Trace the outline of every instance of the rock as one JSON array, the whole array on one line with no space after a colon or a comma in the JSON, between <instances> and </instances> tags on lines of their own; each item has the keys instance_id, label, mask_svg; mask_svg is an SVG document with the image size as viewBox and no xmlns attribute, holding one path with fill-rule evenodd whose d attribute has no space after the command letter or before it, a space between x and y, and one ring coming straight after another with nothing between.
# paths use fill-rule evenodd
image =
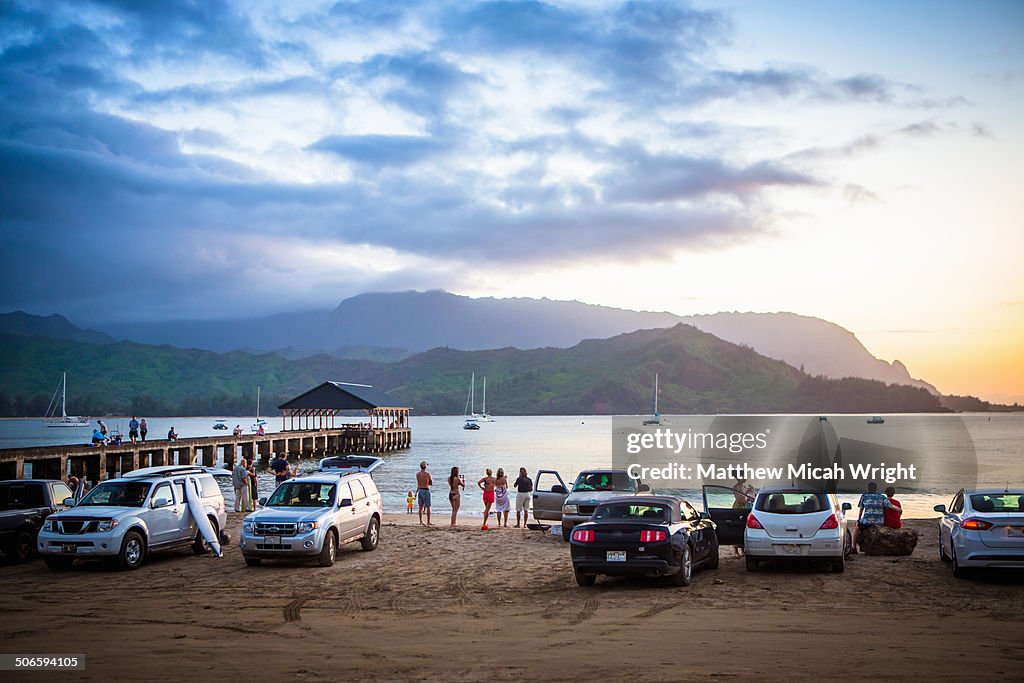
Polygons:
<instances>
[{"instance_id":1,"label":"rock","mask_svg":"<svg viewBox=\"0 0 1024 683\"><path fill-rule=\"evenodd\" d=\"M918 541L918 533L910 528L896 529L880 526L874 526L863 529L860 533L858 539L859 550L868 555L906 556L912 553Z\"/></svg>"}]
</instances>

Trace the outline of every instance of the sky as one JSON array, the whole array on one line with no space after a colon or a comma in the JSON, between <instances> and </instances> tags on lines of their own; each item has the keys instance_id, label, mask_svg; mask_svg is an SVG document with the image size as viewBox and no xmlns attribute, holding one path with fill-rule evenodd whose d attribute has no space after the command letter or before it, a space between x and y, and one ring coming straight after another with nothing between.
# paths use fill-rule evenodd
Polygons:
<instances>
[{"instance_id":1,"label":"sky","mask_svg":"<svg viewBox=\"0 0 1024 683\"><path fill-rule=\"evenodd\" d=\"M80 325L112 320L239 317L327 306L360 292L440 288L469 296L545 297L683 314L723 311L790 311L829 319L853 331L877 357L900 361L945 392L1024 402L1024 2L919 2L394 2L144 1L0 3L0 309L63 314Z\"/></svg>"}]
</instances>

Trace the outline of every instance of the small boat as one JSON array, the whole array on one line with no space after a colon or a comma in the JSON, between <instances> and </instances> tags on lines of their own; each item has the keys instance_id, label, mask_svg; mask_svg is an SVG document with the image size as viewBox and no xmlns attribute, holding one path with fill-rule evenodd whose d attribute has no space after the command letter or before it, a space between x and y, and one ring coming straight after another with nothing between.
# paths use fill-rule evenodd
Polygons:
<instances>
[{"instance_id":1,"label":"small boat","mask_svg":"<svg viewBox=\"0 0 1024 683\"><path fill-rule=\"evenodd\" d=\"M89 418L80 416L68 416L66 412L66 373L62 373L62 379L55 392L49 404L45 415L47 427L68 427L81 428L89 426ZM58 394L59 398L60 416L56 415L56 411L58 403Z\"/></svg>"},{"instance_id":2,"label":"small boat","mask_svg":"<svg viewBox=\"0 0 1024 683\"><path fill-rule=\"evenodd\" d=\"M486 375L483 379L483 384L482 407L480 414L476 415L477 421L482 422L493 422L495 421L492 416L487 413L486 406Z\"/></svg>"},{"instance_id":3,"label":"small boat","mask_svg":"<svg viewBox=\"0 0 1024 683\"><path fill-rule=\"evenodd\" d=\"M659 391L658 386L658 374L656 373L654 389L653 410L651 418L646 419L641 423L645 426L654 425L661 425L663 421L660 413L658 410L658 395Z\"/></svg>"},{"instance_id":4,"label":"small boat","mask_svg":"<svg viewBox=\"0 0 1024 683\"><path fill-rule=\"evenodd\" d=\"M463 426L463 430L477 430L481 429L480 425L474 420L466 420Z\"/></svg>"},{"instance_id":5,"label":"small boat","mask_svg":"<svg viewBox=\"0 0 1024 683\"><path fill-rule=\"evenodd\" d=\"M866 421L867 424L884 424L885 420L880 416L874 416Z\"/></svg>"},{"instance_id":6,"label":"small boat","mask_svg":"<svg viewBox=\"0 0 1024 683\"><path fill-rule=\"evenodd\" d=\"M228 428L226 421L227 420L219 419L212 425L212 429L217 430L227 430Z\"/></svg>"},{"instance_id":7,"label":"small boat","mask_svg":"<svg viewBox=\"0 0 1024 683\"><path fill-rule=\"evenodd\" d=\"M471 375L471 383L464 412L464 416L467 422L476 422L482 419L481 415L475 412L475 371ZM478 426L474 428L479 428Z\"/></svg>"},{"instance_id":8,"label":"small boat","mask_svg":"<svg viewBox=\"0 0 1024 683\"><path fill-rule=\"evenodd\" d=\"M343 455L328 457L321 459L318 468L320 472L344 474L359 472L370 473L385 463L383 459L372 455Z\"/></svg>"}]
</instances>

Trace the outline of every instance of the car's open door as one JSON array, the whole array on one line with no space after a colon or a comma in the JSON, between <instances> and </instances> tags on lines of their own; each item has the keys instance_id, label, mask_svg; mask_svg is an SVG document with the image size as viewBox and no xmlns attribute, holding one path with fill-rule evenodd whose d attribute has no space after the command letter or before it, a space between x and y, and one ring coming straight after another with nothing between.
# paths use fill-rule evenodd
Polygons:
<instances>
[{"instance_id":1,"label":"car's open door","mask_svg":"<svg viewBox=\"0 0 1024 683\"><path fill-rule=\"evenodd\" d=\"M753 504L753 499L743 493L738 494L732 488L718 485L704 485L702 488L704 508L711 520L715 522L717 527L716 533L720 545L743 545L744 531L747 516ZM737 495L741 496L746 504L737 506Z\"/></svg>"},{"instance_id":2,"label":"car's open door","mask_svg":"<svg viewBox=\"0 0 1024 683\"><path fill-rule=\"evenodd\" d=\"M549 470L538 470L534 482L534 490L532 499L534 517L538 520L561 522L562 517L562 510L563 504L568 494L568 489L560 475L557 471Z\"/></svg>"}]
</instances>

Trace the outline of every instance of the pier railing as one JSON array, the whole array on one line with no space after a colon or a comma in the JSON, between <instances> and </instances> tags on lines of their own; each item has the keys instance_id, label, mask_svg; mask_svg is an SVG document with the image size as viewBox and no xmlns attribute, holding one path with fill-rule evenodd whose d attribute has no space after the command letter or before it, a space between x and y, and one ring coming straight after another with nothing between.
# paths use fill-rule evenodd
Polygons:
<instances>
[{"instance_id":1,"label":"pier railing","mask_svg":"<svg viewBox=\"0 0 1024 683\"><path fill-rule=\"evenodd\" d=\"M323 429L293 430L256 435L193 437L174 440L150 440L145 442L98 445L61 445L6 449L0 450L0 479L24 479L28 464L33 479L64 479L69 475L74 475L91 483L115 477L135 469L163 465L192 464L232 466L237 458L254 459L267 463L274 454L283 454L292 459L323 457L327 455L363 452L379 453L411 447L411 428L380 428L364 423L351 423Z\"/></svg>"}]
</instances>

